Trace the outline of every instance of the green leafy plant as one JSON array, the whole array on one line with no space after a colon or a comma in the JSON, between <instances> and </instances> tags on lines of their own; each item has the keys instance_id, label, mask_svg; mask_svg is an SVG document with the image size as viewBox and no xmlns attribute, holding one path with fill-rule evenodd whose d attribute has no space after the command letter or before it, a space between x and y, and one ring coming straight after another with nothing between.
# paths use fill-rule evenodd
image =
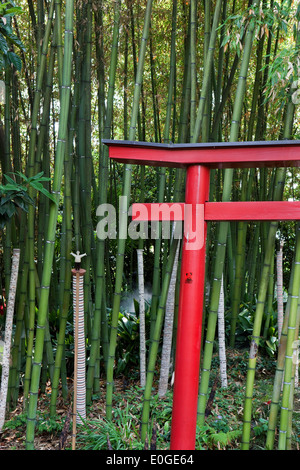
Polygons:
<instances>
[{"instance_id":1,"label":"green leafy plant","mask_svg":"<svg viewBox=\"0 0 300 470\"><path fill-rule=\"evenodd\" d=\"M0 185L0 229L2 229L9 220L20 210L28 211L29 204L34 205L34 200L28 195L28 188L30 187L42 193L55 203L55 199L43 185L43 182L51 180L50 179L42 176L44 172L41 172L32 177L27 177L18 171L16 174L20 176L23 180L23 183L18 183L8 175L3 175L7 181L6 185Z\"/></svg>"},{"instance_id":2,"label":"green leafy plant","mask_svg":"<svg viewBox=\"0 0 300 470\"><path fill-rule=\"evenodd\" d=\"M196 447L198 450L202 450L206 448L212 449L215 448L223 449L230 448L234 440L238 439L241 434L241 431L237 429L238 430L217 431L211 425L206 424L203 426L197 426L196 441Z\"/></svg>"},{"instance_id":3,"label":"green leafy plant","mask_svg":"<svg viewBox=\"0 0 300 470\"><path fill-rule=\"evenodd\" d=\"M118 327L118 341L116 353L117 365L117 373L126 373L129 367L133 365L138 363L138 347L139 321L134 313L124 312L119 314Z\"/></svg>"},{"instance_id":4,"label":"green leafy plant","mask_svg":"<svg viewBox=\"0 0 300 470\"><path fill-rule=\"evenodd\" d=\"M5 68L10 65L13 64L18 71L21 71L22 65L22 61L20 57L11 49L15 46L25 52L25 48L21 40L14 33L11 26L11 17L17 13L21 13L22 11L21 7L17 7L14 2L6 2L1 4L0 5L0 70Z\"/></svg>"},{"instance_id":5,"label":"green leafy plant","mask_svg":"<svg viewBox=\"0 0 300 470\"><path fill-rule=\"evenodd\" d=\"M263 418L260 418L257 425L253 428L255 436L258 436L265 435L268 429L268 420Z\"/></svg>"},{"instance_id":6,"label":"green leafy plant","mask_svg":"<svg viewBox=\"0 0 300 470\"><path fill-rule=\"evenodd\" d=\"M134 298L135 312L130 312L124 311L119 313L118 326L118 340L116 352L117 366L117 373L121 373L126 374L131 367L139 363L139 327L138 308L138 304ZM145 313L146 321L146 328L148 327L149 321L150 306L146 301L146 309Z\"/></svg>"},{"instance_id":7,"label":"green leafy plant","mask_svg":"<svg viewBox=\"0 0 300 470\"><path fill-rule=\"evenodd\" d=\"M243 308L241 310L238 316L238 320L236 334L236 338L237 344L244 346L248 346L252 334L256 307L245 303L242 303ZM268 329L266 338L260 338L260 348L265 352L272 358L277 351L278 345L277 329L272 325L275 324L274 316L272 311L270 318L271 326Z\"/></svg>"},{"instance_id":8,"label":"green leafy plant","mask_svg":"<svg viewBox=\"0 0 300 470\"><path fill-rule=\"evenodd\" d=\"M110 448L114 450L125 450L129 449L140 450L144 447L139 440L137 425L136 419L131 419L126 407L126 413L120 409L116 417L116 422L107 420L105 418L97 420L86 420L80 428L80 432L77 438L77 444L84 450L105 450Z\"/></svg>"},{"instance_id":9,"label":"green leafy plant","mask_svg":"<svg viewBox=\"0 0 300 470\"><path fill-rule=\"evenodd\" d=\"M37 433L40 434L48 433L51 434L58 434L62 431L63 425L62 420L58 418L54 419L49 417L49 415L38 411L37 418ZM16 437L20 436L20 437L24 435L24 429L26 425L27 417L25 412L21 414L17 415L5 423L3 429L5 430L9 429L17 431Z\"/></svg>"}]
</instances>

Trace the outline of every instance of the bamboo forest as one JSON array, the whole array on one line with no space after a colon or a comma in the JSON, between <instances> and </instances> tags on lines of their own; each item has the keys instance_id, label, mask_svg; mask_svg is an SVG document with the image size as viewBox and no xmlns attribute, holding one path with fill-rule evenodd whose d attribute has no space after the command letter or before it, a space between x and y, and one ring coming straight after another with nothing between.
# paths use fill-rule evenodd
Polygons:
<instances>
[{"instance_id":1,"label":"bamboo forest","mask_svg":"<svg viewBox=\"0 0 300 470\"><path fill-rule=\"evenodd\" d=\"M184 236L174 236L178 222L144 221L144 233L138 223L133 230L132 204L137 203L184 203L187 186L186 168L122 162L110 158L108 141L155 144L197 144L292 142L300 141L300 1L294 0L0 0L0 10L0 450L95 450L120 451L169 451L172 432L173 395L175 395L177 334L181 327L178 320ZM195 422L195 450L300 450L299 331L300 309L300 221L284 220L254 220L208 221L206 225L205 277L199 364L197 375ZM300 199L299 168L290 165L218 168L210 169L209 202L259 201L296 202ZM202 309L188 297L183 324L192 307ZM184 351L180 355L181 364L190 362ZM187 382L180 385L187 394L190 390ZM247 153L239 146L241 160Z\"/></svg>"}]
</instances>

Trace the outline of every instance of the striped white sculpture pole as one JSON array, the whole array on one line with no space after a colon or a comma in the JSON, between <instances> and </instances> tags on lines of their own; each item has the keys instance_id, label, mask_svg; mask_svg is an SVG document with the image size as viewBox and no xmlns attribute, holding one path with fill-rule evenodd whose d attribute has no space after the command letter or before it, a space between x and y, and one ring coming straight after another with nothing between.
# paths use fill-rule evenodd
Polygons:
<instances>
[{"instance_id":1,"label":"striped white sculpture pole","mask_svg":"<svg viewBox=\"0 0 300 470\"><path fill-rule=\"evenodd\" d=\"M81 258L86 255L84 254L80 255L78 251L76 254L71 253L75 258L75 269L72 269L73 281L73 311L74 333L74 387L73 410L73 422L72 445L73 451L75 448L76 423L81 423L81 420L86 418L86 358L85 343L84 320L84 302L83 285L85 270L80 267Z\"/></svg>"}]
</instances>

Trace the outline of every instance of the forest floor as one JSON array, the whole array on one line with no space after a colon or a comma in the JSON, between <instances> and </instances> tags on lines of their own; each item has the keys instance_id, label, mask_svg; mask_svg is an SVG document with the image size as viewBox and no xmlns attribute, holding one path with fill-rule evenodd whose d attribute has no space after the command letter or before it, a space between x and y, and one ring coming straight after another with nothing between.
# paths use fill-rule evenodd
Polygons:
<instances>
[{"instance_id":1,"label":"forest floor","mask_svg":"<svg viewBox=\"0 0 300 470\"><path fill-rule=\"evenodd\" d=\"M54 423L49 421L49 407L51 392L50 384L48 385L44 393L39 395L37 414L43 418L38 420L37 431L34 443L35 450L56 450L71 449L72 441L72 425L66 426L72 415L72 405L69 400L65 401L60 395L57 400L57 418L54 420L60 424L56 427ZM26 420L23 409L23 397L20 397L17 405L15 409L7 414L5 426L0 434L0 450L25 450L25 446ZM105 382L101 380L100 387L101 393L97 400L94 400L92 405L88 410L86 420L92 420L97 419L101 416L105 416ZM115 379L115 391L122 394L124 390L124 379ZM70 380L70 391L73 387L72 380Z\"/></svg>"},{"instance_id":2,"label":"forest floor","mask_svg":"<svg viewBox=\"0 0 300 470\"><path fill-rule=\"evenodd\" d=\"M140 443L135 447L138 437L138 429L143 396L142 390L135 379L121 377L115 380L115 430L108 428L105 422L105 381L100 381L100 392L87 409L86 425L77 427L76 450L125 449L143 449ZM221 389L216 368L212 375L212 388L214 392L210 397L205 426L197 433L197 442L200 449L239 449L238 430L242 429L243 409L247 364L244 353L235 350L229 352L228 367L228 389ZM57 418L50 420L49 415L51 390L50 384L39 398L38 403L36 432L34 445L36 450L70 450L72 446L71 438L72 430L71 418L72 406L70 399L64 400L60 395L57 401ZM263 450L267 426L267 422L274 376L274 362L264 359L258 363L253 402L253 420L252 431L254 436L250 447L255 450ZM172 390L169 390L166 398L158 400L157 383L154 383L154 400L152 404L152 416L151 421L152 433L149 437L149 449L168 449L169 443L172 400ZM23 409L23 401L20 397L17 407L7 414L6 423L0 435L0 450L25 450L26 419ZM300 450L300 388L295 391L293 422L293 449ZM227 442L222 444L218 436L226 436ZM72 393L72 383L70 379L70 398ZM100 445L101 433L104 435Z\"/></svg>"}]
</instances>

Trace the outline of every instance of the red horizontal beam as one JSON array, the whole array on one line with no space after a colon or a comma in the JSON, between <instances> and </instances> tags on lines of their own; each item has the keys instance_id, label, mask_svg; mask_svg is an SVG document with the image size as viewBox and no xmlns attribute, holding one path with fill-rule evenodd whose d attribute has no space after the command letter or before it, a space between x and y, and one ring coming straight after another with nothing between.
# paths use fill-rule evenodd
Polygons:
<instances>
[{"instance_id":1,"label":"red horizontal beam","mask_svg":"<svg viewBox=\"0 0 300 470\"><path fill-rule=\"evenodd\" d=\"M248 201L246 202L206 202L204 205L204 219L207 221L232 221L236 220L253 221L279 221L300 220L300 201ZM185 203L137 203L132 205L132 220L165 221L184 220Z\"/></svg>"},{"instance_id":2,"label":"red horizontal beam","mask_svg":"<svg viewBox=\"0 0 300 470\"><path fill-rule=\"evenodd\" d=\"M132 220L149 221L178 221L184 219L184 203L134 203L132 206Z\"/></svg>"},{"instance_id":3,"label":"red horizontal beam","mask_svg":"<svg viewBox=\"0 0 300 470\"><path fill-rule=\"evenodd\" d=\"M137 142L104 140L103 142L109 147L109 157L121 163L184 168L190 165L200 164L212 168L231 168L286 167L296 167L300 166L300 141L247 142L195 144L161 144Z\"/></svg>"},{"instance_id":4,"label":"red horizontal beam","mask_svg":"<svg viewBox=\"0 0 300 470\"><path fill-rule=\"evenodd\" d=\"M257 221L276 221L300 220L300 201L259 201L251 202L246 202L207 202L205 205L205 209L204 214L205 220L216 221L226 220L229 221L234 220Z\"/></svg>"}]
</instances>

